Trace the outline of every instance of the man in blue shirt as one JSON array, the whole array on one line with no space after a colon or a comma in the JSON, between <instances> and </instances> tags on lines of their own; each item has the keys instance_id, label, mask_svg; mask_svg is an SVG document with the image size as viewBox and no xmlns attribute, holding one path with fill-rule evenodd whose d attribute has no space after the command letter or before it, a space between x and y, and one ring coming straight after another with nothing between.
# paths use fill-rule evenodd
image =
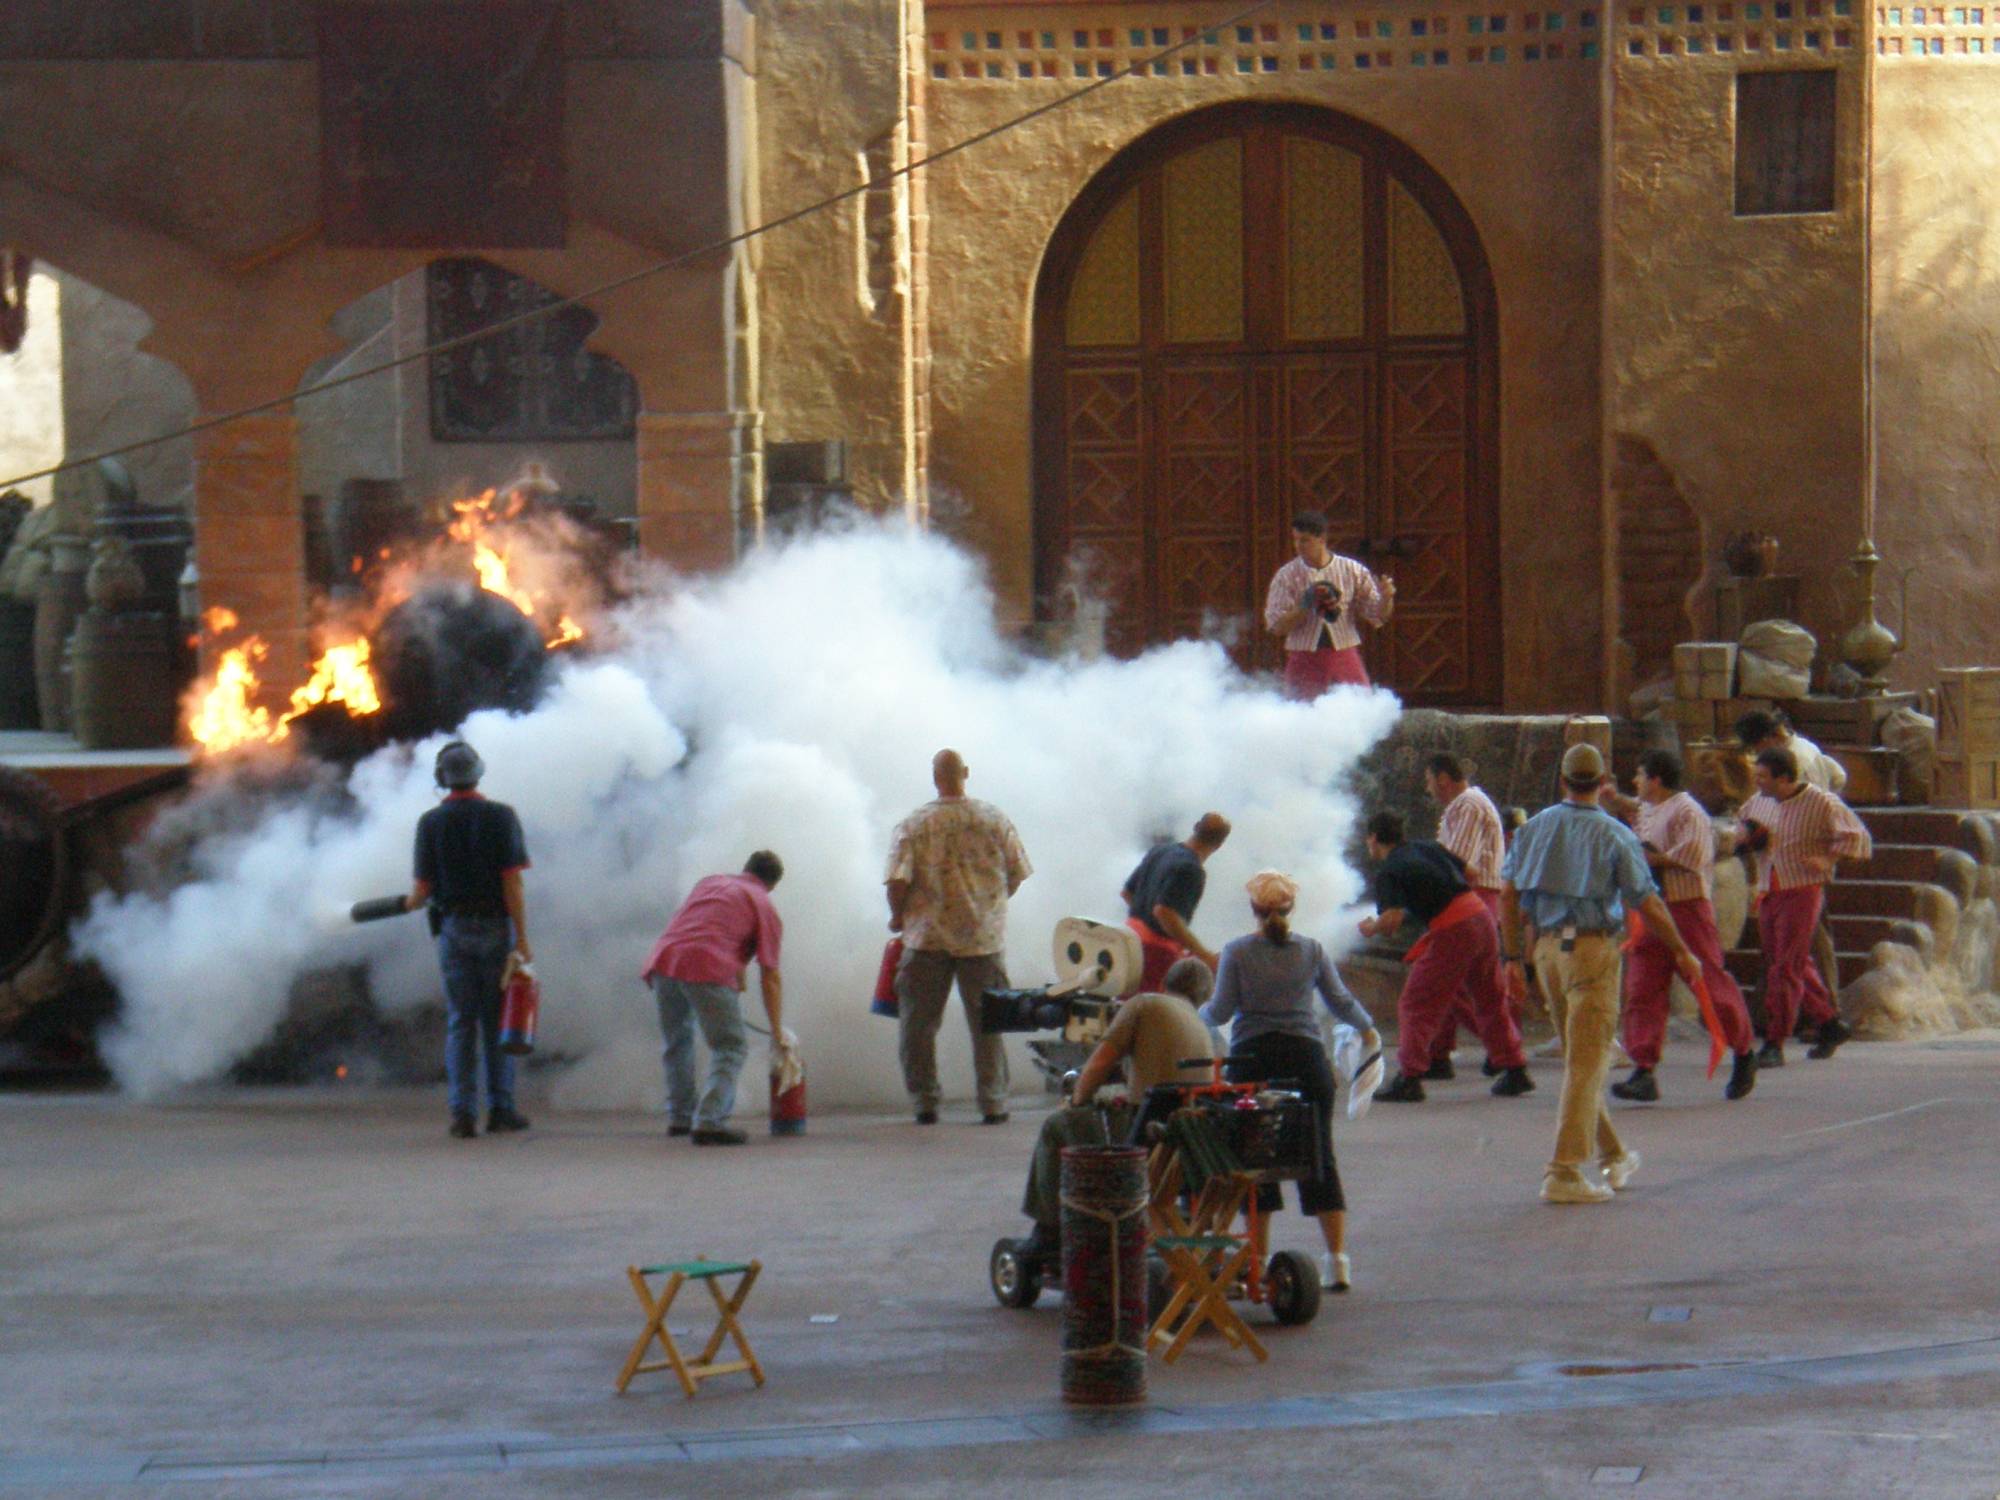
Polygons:
<instances>
[{"instance_id":1,"label":"man in blue shirt","mask_svg":"<svg viewBox=\"0 0 2000 1500\"><path fill-rule=\"evenodd\" d=\"M1636 910L1691 985L1702 972L1656 889L1643 847L1631 829L1597 805L1606 768L1597 748L1581 742L1566 750L1561 764L1564 800L1534 816L1515 836L1502 867L1502 944L1510 990L1524 995L1523 922L1536 930L1535 962L1540 986L1563 1043L1565 1066L1556 1146L1540 1191L1544 1201L1567 1204L1605 1202L1626 1185L1640 1163L1639 1153L1623 1148L1602 1099L1619 1017L1621 951L1627 907ZM1585 1177L1584 1164L1594 1156L1604 1170L1604 1184Z\"/></svg>"}]
</instances>

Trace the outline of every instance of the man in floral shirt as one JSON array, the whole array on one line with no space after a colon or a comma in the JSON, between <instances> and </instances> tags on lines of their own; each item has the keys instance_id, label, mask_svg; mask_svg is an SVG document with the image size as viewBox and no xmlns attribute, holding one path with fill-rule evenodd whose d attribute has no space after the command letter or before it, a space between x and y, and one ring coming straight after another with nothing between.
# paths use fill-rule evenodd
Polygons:
<instances>
[{"instance_id":1,"label":"man in floral shirt","mask_svg":"<svg viewBox=\"0 0 2000 1500\"><path fill-rule=\"evenodd\" d=\"M996 807L964 795L969 770L956 750L944 749L933 758L933 781L939 796L907 816L894 832L885 879L892 931L901 933L905 949L894 981L900 1009L900 1061L918 1124L936 1124L940 1097L934 1045L952 985L956 981L972 1036L978 1098L984 1123L999 1124L1007 1120L1008 1072L1002 1037L980 1032L978 999L983 990L1007 986L1003 957L1007 901L1033 870L1011 821Z\"/></svg>"}]
</instances>

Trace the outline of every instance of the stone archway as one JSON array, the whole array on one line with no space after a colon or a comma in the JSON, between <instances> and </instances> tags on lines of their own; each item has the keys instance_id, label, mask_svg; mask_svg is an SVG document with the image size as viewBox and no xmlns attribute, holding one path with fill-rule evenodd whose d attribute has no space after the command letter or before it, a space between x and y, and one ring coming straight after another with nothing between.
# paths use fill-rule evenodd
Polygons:
<instances>
[{"instance_id":1,"label":"stone archway","mask_svg":"<svg viewBox=\"0 0 2000 1500\"><path fill-rule=\"evenodd\" d=\"M1313 106L1240 104L1207 109L1158 128L1119 154L1080 195L1054 234L1037 288L1035 315L1035 535L1038 611L1059 619L1081 590L1107 600L1106 644L1121 652L1196 634L1222 637L1245 666L1273 665L1279 647L1261 628L1267 579L1289 553L1289 516L1312 507L1330 514L1335 546L1394 574L1400 595L1396 619L1368 647L1375 675L1415 704L1474 705L1501 701L1496 317L1491 276L1470 217L1439 176L1410 150L1371 125Z\"/></svg>"}]
</instances>

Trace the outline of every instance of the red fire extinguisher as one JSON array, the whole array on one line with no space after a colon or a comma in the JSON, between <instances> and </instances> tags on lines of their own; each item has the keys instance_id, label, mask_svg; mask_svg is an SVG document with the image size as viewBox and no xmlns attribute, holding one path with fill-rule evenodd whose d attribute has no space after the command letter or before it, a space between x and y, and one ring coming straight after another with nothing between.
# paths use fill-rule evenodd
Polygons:
<instances>
[{"instance_id":1,"label":"red fire extinguisher","mask_svg":"<svg viewBox=\"0 0 2000 1500\"><path fill-rule=\"evenodd\" d=\"M805 1133L807 1113L805 1068L792 1033L782 1028L771 1050L770 1077L770 1130L773 1135L796 1135Z\"/></svg>"},{"instance_id":2,"label":"red fire extinguisher","mask_svg":"<svg viewBox=\"0 0 2000 1500\"><path fill-rule=\"evenodd\" d=\"M895 987L896 976L904 950L901 937L890 939L884 950L870 1007L871 1013L893 1019L898 1018L900 1009Z\"/></svg>"},{"instance_id":3,"label":"red fire extinguisher","mask_svg":"<svg viewBox=\"0 0 2000 1500\"><path fill-rule=\"evenodd\" d=\"M503 980L503 993L499 1032L499 1044L502 1051L513 1055L522 1056L532 1053L535 1043L539 1006L539 987L531 965L510 956Z\"/></svg>"}]
</instances>

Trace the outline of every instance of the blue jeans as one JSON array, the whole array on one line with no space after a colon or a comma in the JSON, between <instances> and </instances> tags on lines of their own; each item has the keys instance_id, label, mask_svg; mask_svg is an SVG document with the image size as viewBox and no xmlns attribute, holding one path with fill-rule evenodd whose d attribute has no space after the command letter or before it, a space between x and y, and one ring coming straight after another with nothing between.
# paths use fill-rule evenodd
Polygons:
<instances>
[{"instance_id":1,"label":"blue jeans","mask_svg":"<svg viewBox=\"0 0 2000 1500\"><path fill-rule=\"evenodd\" d=\"M728 986L687 982L655 974L651 978L665 1044L663 1053L670 1123L706 1130L725 1127L734 1109L737 1080L748 1054L747 1032L737 992ZM695 1091L695 1030L698 1025L710 1053L707 1079L697 1101Z\"/></svg>"},{"instance_id":2,"label":"blue jeans","mask_svg":"<svg viewBox=\"0 0 2000 1500\"><path fill-rule=\"evenodd\" d=\"M512 1111L514 1058L499 1049L498 1036L502 1001L501 978L512 945L511 922L505 917L450 916L445 918L436 944L446 997L447 1019L445 1059L452 1115L476 1115L479 1089L477 1066L479 1049L483 1046L488 1111Z\"/></svg>"}]
</instances>

